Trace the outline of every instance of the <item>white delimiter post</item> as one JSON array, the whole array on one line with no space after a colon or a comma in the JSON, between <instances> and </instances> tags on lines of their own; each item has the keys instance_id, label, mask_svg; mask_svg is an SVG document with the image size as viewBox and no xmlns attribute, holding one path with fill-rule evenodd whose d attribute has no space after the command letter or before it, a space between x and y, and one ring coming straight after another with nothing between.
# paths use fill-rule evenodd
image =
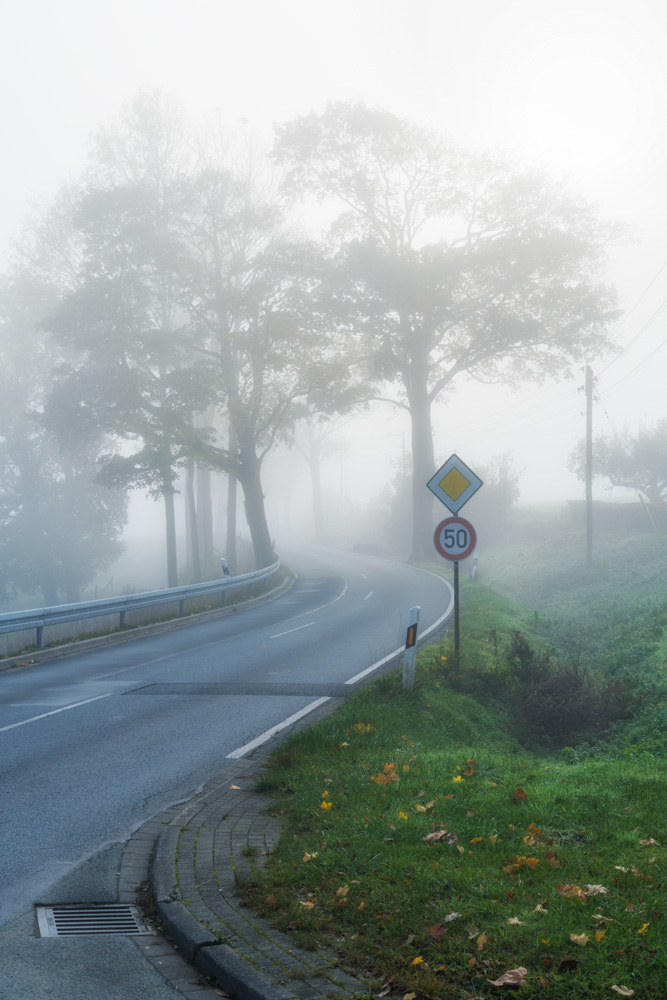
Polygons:
<instances>
[{"instance_id":1,"label":"white delimiter post","mask_svg":"<svg viewBox=\"0 0 667 1000\"><path fill-rule=\"evenodd\" d=\"M408 623L406 639L406 645L403 664L403 690L412 690L414 680L415 663L416 657L417 635L420 611L420 607L417 606L410 609L408 616Z\"/></svg>"}]
</instances>

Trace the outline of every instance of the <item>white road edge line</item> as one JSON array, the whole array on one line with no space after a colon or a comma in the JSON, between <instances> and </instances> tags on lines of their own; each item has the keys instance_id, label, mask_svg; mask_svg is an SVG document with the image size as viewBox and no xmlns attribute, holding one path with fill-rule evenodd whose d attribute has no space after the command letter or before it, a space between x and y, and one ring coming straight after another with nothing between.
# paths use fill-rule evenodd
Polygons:
<instances>
[{"instance_id":1,"label":"white road edge line","mask_svg":"<svg viewBox=\"0 0 667 1000\"><path fill-rule=\"evenodd\" d=\"M331 699L328 697L323 697L311 703L304 708L262 734L252 741L233 751L225 756L229 759L237 759L266 742L273 736L311 712Z\"/></svg>"},{"instance_id":2,"label":"white road edge line","mask_svg":"<svg viewBox=\"0 0 667 1000\"><path fill-rule=\"evenodd\" d=\"M371 590L366 596L363 600L365 601L367 600L373 595L374 591Z\"/></svg>"},{"instance_id":3,"label":"white road edge line","mask_svg":"<svg viewBox=\"0 0 667 1000\"><path fill-rule=\"evenodd\" d=\"M112 695L113 691L105 694L88 699L62 707L16 723L5 726L0 728L0 732L7 731L69 710L84 705L103 699Z\"/></svg>"},{"instance_id":4,"label":"white road edge line","mask_svg":"<svg viewBox=\"0 0 667 1000\"><path fill-rule=\"evenodd\" d=\"M323 697L311 703L301 710L265 732L252 741L226 755L226 759L238 759L269 740L273 736L316 709L329 700L329 697ZM346 685L351 685L398 656L406 648L402 646L345 682ZM451 593L450 602L447 609L443 615L419 635L420 640L438 628L452 613L454 601L453 589L447 582L443 581L450 589Z\"/></svg>"},{"instance_id":5,"label":"white road edge line","mask_svg":"<svg viewBox=\"0 0 667 1000\"><path fill-rule=\"evenodd\" d=\"M317 623L314 621L309 623L308 623L283 632L272 635L268 638L272 639L300 630L304 629L313 625Z\"/></svg>"}]
</instances>

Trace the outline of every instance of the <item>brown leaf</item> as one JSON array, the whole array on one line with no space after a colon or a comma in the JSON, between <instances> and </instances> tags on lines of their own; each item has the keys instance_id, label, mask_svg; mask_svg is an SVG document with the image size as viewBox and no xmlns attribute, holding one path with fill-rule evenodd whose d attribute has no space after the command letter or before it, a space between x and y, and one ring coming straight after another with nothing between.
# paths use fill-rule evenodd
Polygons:
<instances>
[{"instance_id":1,"label":"brown leaf","mask_svg":"<svg viewBox=\"0 0 667 1000\"><path fill-rule=\"evenodd\" d=\"M655 839L651 838L649 839L644 839L639 841L640 845L645 846L661 846Z\"/></svg>"},{"instance_id":2,"label":"brown leaf","mask_svg":"<svg viewBox=\"0 0 667 1000\"><path fill-rule=\"evenodd\" d=\"M447 836L449 832L444 828L440 827L423 837L423 841L430 843L435 843L441 840Z\"/></svg>"},{"instance_id":3,"label":"brown leaf","mask_svg":"<svg viewBox=\"0 0 667 1000\"><path fill-rule=\"evenodd\" d=\"M561 972L570 971L574 971L577 967L579 963L577 959L572 956L568 954L563 957L559 966L558 971Z\"/></svg>"},{"instance_id":4,"label":"brown leaf","mask_svg":"<svg viewBox=\"0 0 667 1000\"><path fill-rule=\"evenodd\" d=\"M581 946L585 946L589 940L588 936L584 933L578 935L571 932L570 936L570 940L574 943Z\"/></svg>"},{"instance_id":5,"label":"brown leaf","mask_svg":"<svg viewBox=\"0 0 667 1000\"><path fill-rule=\"evenodd\" d=\"M523 788L519 787L514 790L513 794L513 798L517 801L521 801L526 800L528 796Z\"/></svg>"},{"instance_id":6,"label":"brown leaf","mask_svg":"<svg viewBox=\"0 0 667 1000\"><path fill-rule=\"evenodd\" d=\"M446 935L446 931L441 925L437 924L432 926L428 929L428 933L431 938L435 940L442 939Z\"/></svg>"},{"instance_id":7,"label":"brown leaf","mask_svg":"<svg viewBox=\"0 0 667 1000\"><path fill-rule=\"evenodd\" d=\"M480 934L477 940L477 950L481 952L484 946L488 940L488 935L484 932Z\"/></svg>"},{"instance_id":8,"label":"brown leaf","mask_svg":"<svg viewBox=\"0 0 667 1000\"><path fill-rule=\"evenodd\" d=\"M505 973L496 980L490 981L492 985L500 987L501 986L521 986L528 974L528 970L523 967L518 967Z\"/></svg>"},{"instance_id":9,"label":"brown leaf","mask_svg":"<svg viewBox=\"0 0 667 1000\"><path fill-rule=\"evenodd\" d=\"M595 896L601 894L607 894L609 890L605 886L599 885L585 884L586 895L589 897Z\"/></svg>"}]
</instances>

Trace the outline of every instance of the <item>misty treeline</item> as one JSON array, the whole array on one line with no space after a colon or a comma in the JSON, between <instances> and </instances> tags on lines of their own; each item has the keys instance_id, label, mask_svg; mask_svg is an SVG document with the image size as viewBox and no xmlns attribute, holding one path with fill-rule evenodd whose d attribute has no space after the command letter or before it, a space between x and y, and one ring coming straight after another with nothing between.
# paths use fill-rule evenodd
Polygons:
<instances>
[{"instance_id":1,"label":"misty treeline","mask_svg":"<svg viewBox=\"0 0 667 1000\"><path fill-rule=\"evenodd\" d=\"M26 224L1 289L2 400L0 514L0 586L42 592L47 603L70 599L118 554L128 491L139 488L164 503L168 586L177 584L174 495L183 476L194 579L211 550L210 473L224 472L230 483L226 556L234 562L236 483L240 484L257 566L275 559L261 482L262 461L278 444L293 444L297 425L321 426L322 421L384 398L407 411L411 422L412 559L426 559L431 552L432 498L425 484L434 471L432 408L458 378L507 383L540 382L611 348L606 325L616 314L615 292L602 281L606 247L617 234L591 207L545 176L522 173L498 156L466 153L430 130L362 103L339 103L276 127L274 148L266 155L226 141L219 126L196 131L174 100L160 93L141 94L93 137L87 170ZM332 223L323 235L294 221L311 216Z\"/></svg>"}]
</instances>

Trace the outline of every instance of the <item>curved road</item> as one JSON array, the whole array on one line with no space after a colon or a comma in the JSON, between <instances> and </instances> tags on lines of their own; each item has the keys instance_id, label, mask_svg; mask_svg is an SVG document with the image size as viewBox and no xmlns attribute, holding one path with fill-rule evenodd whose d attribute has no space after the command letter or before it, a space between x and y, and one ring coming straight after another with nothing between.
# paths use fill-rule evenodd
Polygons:
<instances>
[{"instance_id":1,"label":"curved road","mask_svg":"<svg viewBox=\"0 0 667 1000\"><path fill-rule=\"evenodd\" d=\"M352 687L395 655L404 642L408 608L421 606L420 635L436 628L451 611L451 586L432 574L376 558L323 549L296 549L283 552L283 560L296 569L299 577L290 592L264 605L188 627L110 645L0 674L0 800L2 804L0 870L0 928L5 960L14 960L27 976L26 991L35 989L35 976L55 974L52 968L40 970L40 946L55 942L34 940L33 903L113 900L114 879L123 845L133 830L165 807L189 797L219 770L226 757L239 757L341 691L340 686ZM128 986L127 997L144 996ZM96 941L97 964L104 945ZM156 986L150 996L162 997Z\"/></svg>"}]
</instances>

